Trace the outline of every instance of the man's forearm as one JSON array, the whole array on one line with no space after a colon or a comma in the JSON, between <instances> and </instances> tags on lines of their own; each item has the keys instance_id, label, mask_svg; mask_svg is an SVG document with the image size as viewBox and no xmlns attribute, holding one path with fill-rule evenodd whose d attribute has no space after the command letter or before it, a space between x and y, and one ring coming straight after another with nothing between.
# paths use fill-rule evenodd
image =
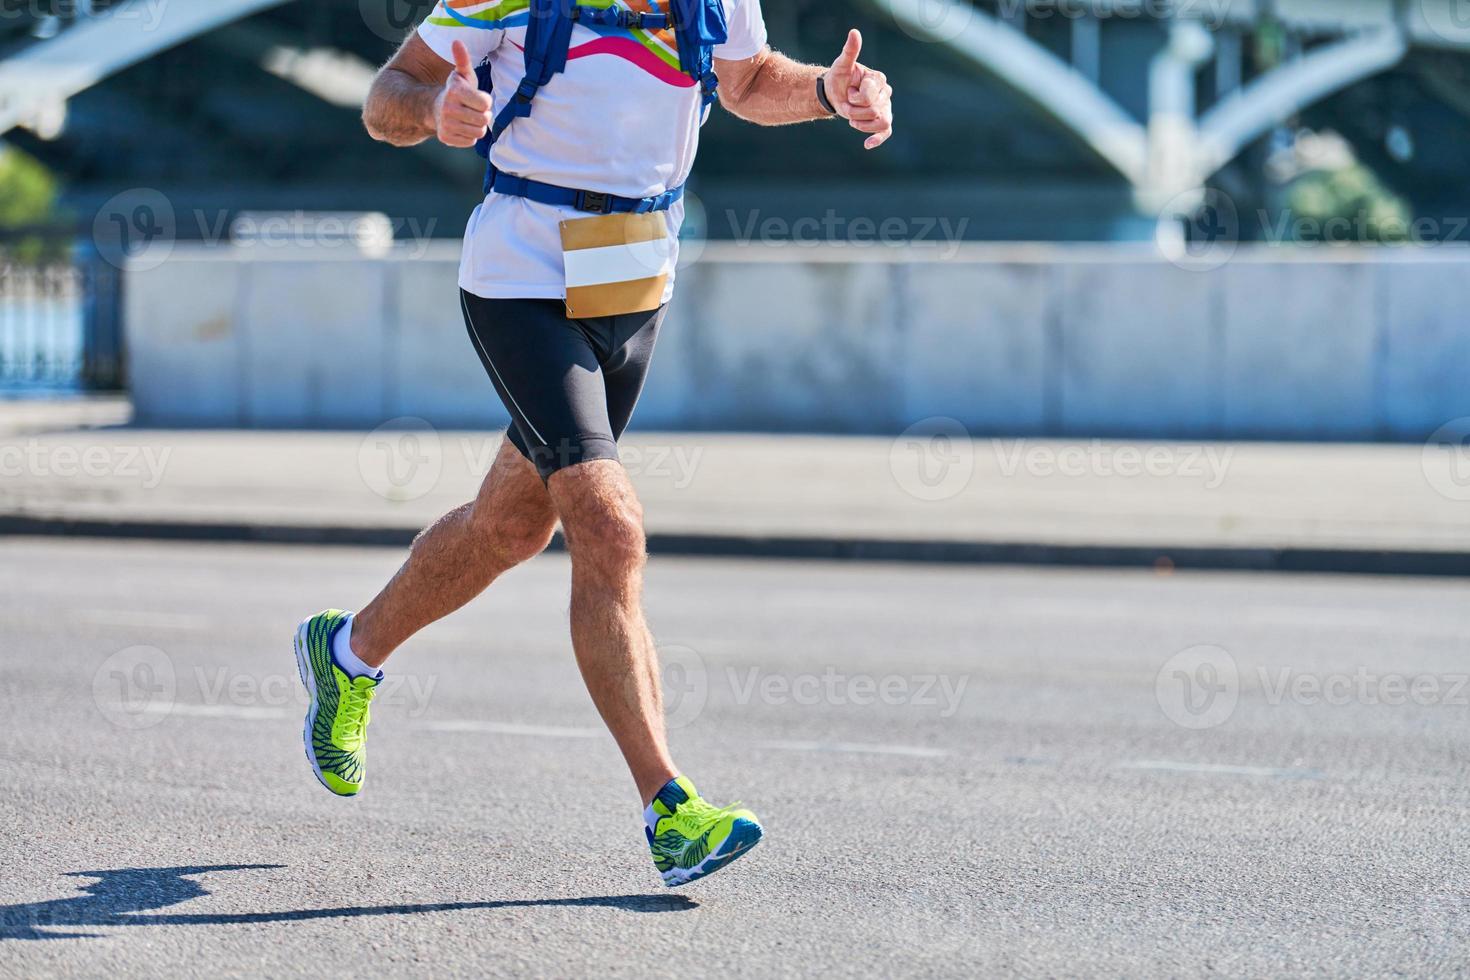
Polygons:
<instances>
[{"instance_id":1,"label":"man's forearm","mask_svg":"<svg viewBox=\"0 0 1470 980\"><path fill-rule=\"evenodd\" d=\"M367 130L374 139L398 146L413 146L432 137L436 134L435 105L441 91L441 86L421 82L405 72L392 68L385 68L375 79L365 104L363 118Z\"/></svg>"},{"instance_id":2,"label":"man's forearm","mask_svg":"<svg viewBox=\"0 0 1470 980\"><path fill-rule=\"evenodd\" d=\"M832 114L821 105L816 94L817 80L826 69L820 66L802 64L776 51L769 50L759 57L751 71L730 92L725 92L722 98L727 109L742 119L761 125L776 126L830 118Z\"/></svg>"}]
</instances>

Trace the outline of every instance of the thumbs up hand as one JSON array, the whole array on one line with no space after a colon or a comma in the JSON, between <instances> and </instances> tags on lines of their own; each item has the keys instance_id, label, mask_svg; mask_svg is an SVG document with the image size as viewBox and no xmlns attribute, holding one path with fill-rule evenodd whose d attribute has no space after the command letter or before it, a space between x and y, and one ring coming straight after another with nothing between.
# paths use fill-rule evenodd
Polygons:
<instances>
[{"instance_id":1,"label":"thumbs up hand","mask_svg":"<svg viewBox=\"0 0 1470 980\"><path fill-rule=\"evenodd\" d=\"M862 34L855 29L850 31L844 48L825 76L826 94L839 116L848 120L853 129L870 134L864 145L867 150L876 149L889 139L893 131L892 89L883 73L866 67L858 61L862 45Z\"/></svg>"},{"instance_id":2,"label":"thumbs up hand","mask_svg":"<svg viewBox=\"0 0 1470 980\"><path fill-rule=\"evenodd\" d=\"M446 145L459 148L471 147L487 133L493 121L491 95L480 90L469 51L463 42L457 41L453 44L454 67L435 103L434 116L437 138Z\"/></svg>"}]
</instances>

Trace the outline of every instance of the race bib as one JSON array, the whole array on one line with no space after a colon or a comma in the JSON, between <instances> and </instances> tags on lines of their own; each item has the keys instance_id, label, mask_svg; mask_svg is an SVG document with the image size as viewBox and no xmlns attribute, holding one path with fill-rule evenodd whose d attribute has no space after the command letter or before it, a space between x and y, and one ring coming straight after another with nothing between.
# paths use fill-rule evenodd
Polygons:
<instances>
[{"instance_id":1,"label":"race bib","mask_svg":"<svg viewBox=\"0 0 1470 980\"><path fill-rule=\"evenodd\" d=\"M560 222L566 282L566 309L568 318L590 318L656 310L662 303L672 264L672 246L663 212L637 214L611 214Z\"/></svg>"}]
</instances>

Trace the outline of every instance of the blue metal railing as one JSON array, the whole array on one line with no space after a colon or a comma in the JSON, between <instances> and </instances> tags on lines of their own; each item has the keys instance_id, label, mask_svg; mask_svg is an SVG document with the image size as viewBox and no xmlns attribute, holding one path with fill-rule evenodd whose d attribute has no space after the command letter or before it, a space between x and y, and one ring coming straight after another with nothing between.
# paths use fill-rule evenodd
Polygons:
<instances>
[{"instance_id":1,"label":"blue metal railing","mask_svg":"<svg viewBox=\"0 0 1470 980\"><path fill-rule=\"evenodd\" d=\"M116 269L94 256L83 256L80 260L35 264L0 259L0 391L119 389L124 385L121 337L120 295L121 279Z\"/></svg>"}]
</instances>

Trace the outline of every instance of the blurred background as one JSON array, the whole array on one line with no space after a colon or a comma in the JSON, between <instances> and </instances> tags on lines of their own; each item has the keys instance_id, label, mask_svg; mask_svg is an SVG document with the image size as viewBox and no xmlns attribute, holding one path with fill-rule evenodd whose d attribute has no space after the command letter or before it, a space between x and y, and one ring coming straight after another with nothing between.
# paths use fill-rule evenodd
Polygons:
<instances>
[{"instance_id":1,"label":"blurred background","mask_svg":"<svg viewBox=\"0 0 1470 980\"><path fill-rule=\"evenodd\" d=\"M480 196L482 162L471 151L373 144L358 117L372 74L429 9L420 0L0 0L0 788L0 976L298 975L324 961L353 974L654 975L676 961L687 975L1097 976L1468 976L1470 642L1470 0L763 0L773 44L805 61L831 63L851 25L896 87L897 134L877 153L835 122L762 131L715 112L692 180L678 292L622 460L646 509L650 610L679 757L713 800L747 799L773 831L757 855L687 896L656 895L618 755L583 688L566 634L568 555L541 556L405 646L374 709L373 786L347 814L302 764L299 721L307 703L286 638L322 605L362 609L423 527L474 496L500 446L501 407L464 333L456 286L461 230ZM328 832L373 845L331 862Z\"/></svg>"},{"instance_id":2,"label":"blurred background","mask_svg":"<svg viewBox=\"0 0 1470 980\"><path fill-rule=\"evenodd\" d=\"M796 0L766 9L773 44L805 61L829 62L849 24L865 31L864 60L887 71L898 93L898 134L876 154L836 125L758 131L721 112L709 123L693 181L680 305L638 423L657 428L889 433L937 416L980 434L1420 439L1470 409L1460 367L1466 353L1464 246L1470 243L1470 16L1462 0ZM218 0L191 8L165 0L29 0L0 15L0 248L0 390L105 389L131 392L140 421L169 425L362 428L405 414L456 427L504 421L463 346L454 293L455 244L479 195L479 159L432 144L401 151L370 141L357 117L374 70L433 5L427 0ZM308 402L298 382L309 375L325 387ZM333 384L366 371L378 385Z\"/></svg>"}]
</instances>

